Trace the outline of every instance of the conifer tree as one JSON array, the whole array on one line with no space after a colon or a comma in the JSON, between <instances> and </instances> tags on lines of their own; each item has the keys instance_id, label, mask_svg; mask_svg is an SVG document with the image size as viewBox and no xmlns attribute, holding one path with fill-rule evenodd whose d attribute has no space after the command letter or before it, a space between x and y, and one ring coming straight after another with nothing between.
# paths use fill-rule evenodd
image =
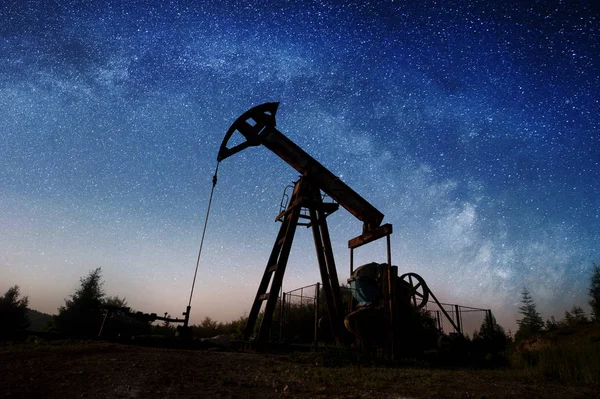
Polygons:
<instances>
[{"instance_id":1,"label":"conifer tree","mask_svg":"<svg viewBox=\"0 0 600 399\"><path fill-rule=\"evenodd\" d=\"M562 324L568 326L574 326L578 324L584 324L588 322L588 319L583 309L579 306L573 305L570 311L565 311L565 318Z\"/></svg>"},{"instance_id":2,"label":"conifer tree","mask_svg":"<svg viewBox=\"0 0 600 399\"><path fill-rule=\"evenodd\" d=\"M544 324L543 320L537 309L536 305L527 288L524 288L522 292L521 305L519 308L519 313L524 317L516 322L519 327L514 340L519 341L538 334L542 331Z\"/></svg>"},{"instance_id":3,"label":"conifer tree","mask_svg":"<svg viewBox=\"0 0 600 399\"><path fill-rule=\"evenodd\" d=\"M484 319L477 333L478 337L486 339L492 339L497 335L501 335L506 337L506 332L505 334L504 328L497 323L496 319L491 312L486 312Z\"/></svg>"},{"instance_id":4,"label":"conifer tree","mask_svg":"<svg viewBox=\"0 0 600 399\"><path fill-rule=\"evenodd\" d=\"M486 312L485 317L478 331L475 332L473 336L473 341L483 344L488 351L499 351L505 349L510 339L503 327L498 324L495 318L491 312Z\"/></svg>"},{"instance_id":5,"label":"conifer tree","mask_svg":"<svg viewBox=\"0 0 600 399\"><path fill-rule=\"evenodd\" d=\"M103 317L103 312L102 307L105 294L102 288L101 273L101 268L94 269L85 277L80 279L81 284L79 288L69 299L65 299L65 304L59 308L59 312L54 320L56 329L61 332L70 336L77 337L97 336Z\"/></svg>"},{"instance_id":6,"label":"conifer tree","mask_svg":"<svg viewBox=\"0 0 600 399\"><path fill-rule=\"evenodd\" d=\"M552 331L557 329L559 325L556 321L554 316L551 316L551 318L546 320L544 328L547 331Z\"/></svg>"}]
</instances>

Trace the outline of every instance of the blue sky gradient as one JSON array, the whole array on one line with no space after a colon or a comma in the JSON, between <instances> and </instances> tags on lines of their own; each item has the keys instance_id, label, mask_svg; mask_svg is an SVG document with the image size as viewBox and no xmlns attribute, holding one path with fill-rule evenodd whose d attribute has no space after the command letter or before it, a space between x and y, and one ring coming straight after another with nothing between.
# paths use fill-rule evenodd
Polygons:
<instances>
[{"instance_id":1,"label":"blue sky gradient","mask_svg":"<svg viewBox=\"0 0 600 399\"><path fill-rule=\"evenodd\" d=\"M560 316L574 304L585 305L592 262L600 262L600 102L600 53L598 12L587 3L546 2L527 7L519 2L269 1L247 2L130 2L12 1L0 5L0 149L0 292L18 283L34 308L53 313L89 270L102 266L107 294L124 296L138 310L177 314L186 307L218 147L229 125L248 108L267 101L280 101L278 128L384 213L386 222L394 224L393 261L402 271L422 274L438 297L446 301L493 309L501 323L514 328L521 288L528 286L544 317ZM193 323L207 315L225 322L248 311L278 229L274 222L283 188L296 178L296 172L265 148L252 148L222 162L193 304ZM284 285L285 290L320 280L310 234L303 231L295 242ZM343 210L328 219L341 280L348 276L347 240L359 234L361 225ZM359 252L358 262L384 261L385 251L378 243Z\"/></svg>"}]
</instances>

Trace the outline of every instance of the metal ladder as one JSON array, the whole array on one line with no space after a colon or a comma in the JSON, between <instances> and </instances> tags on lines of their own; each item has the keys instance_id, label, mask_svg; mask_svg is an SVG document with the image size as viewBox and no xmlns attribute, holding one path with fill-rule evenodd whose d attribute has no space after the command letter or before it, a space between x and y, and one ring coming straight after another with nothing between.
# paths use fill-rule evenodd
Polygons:
<instances>
[{"instance_id":1,"label":"metal ladder","mask_svg":"<svg viewBox=\"0 0 600 399\"><path fill-rule=\"evenodd\" d=\"M267 342L273 315L282 283L298 221L301 209L301 188L302 184L300 181L295 187L287 208L278 218L282 218L282 223L274 245L270 255L246 324L243 335L243 340L249 340L253 334L255 325L263 302L267 301L263 318L258 334L257 341L262 344Z\"/></svg>"}]
</instances>

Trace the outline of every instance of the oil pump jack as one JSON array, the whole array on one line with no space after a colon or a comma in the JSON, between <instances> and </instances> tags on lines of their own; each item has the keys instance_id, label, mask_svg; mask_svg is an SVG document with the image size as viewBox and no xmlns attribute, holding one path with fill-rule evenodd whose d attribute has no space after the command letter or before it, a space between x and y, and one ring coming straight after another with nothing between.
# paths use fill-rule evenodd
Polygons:
<instances>
[{"instance_id":1,"label":"oil pump jack","mask_svg":"<svg viewBox=\"0 0 600 399\"><path fill-rule=\"evenodd\" d=\"M273 152L300 173L301 177L295 182L293 191L286 208L275 218L282 223L268 260L243 333L243 340L249 340L253 334L255 325L264 300L266 304L263 317L255 342L261 345L268 342L271 324L297 226L301 225L311 227L321 276L323 290L327 304L330 327L336 342L343 343L343 320L345 312L342 306L339 282L326 218L338 209L340 205L363 223L362 233L349 241L351 264L351 273L353 266L353 252L355 248L381 238L387 237L387 255L388 261L382 270L383 292L382 299L389 340L393 347L392 321L393 307L392 293L390 235L392 231L392 224L381 225L384 215L326 168L289 139L276 128L276 114L279 103L273 102L259 105L242 114L229 128L220 147L217 160L221 161L251 146L264 146ZM246 140L228 148L229 141L237 131ZM321 193L324 193L336 202L324 202Z\"/></svg>"},{"instance_id":2,"label":"oil pump jack","mask_svg":"<svg viewBox=\"0 0 600 399\"><path fill-rule=\"evenodd\" d=\"M295 233L298 226L311 227L328 311L329 328L337 344L344 344L344 326L364 348L375 345L393 358L402 346L409 347L416 336L427 331L419 330L418 312L432 299L458 335L462 337L461 320L457 304L452 318L418 274L408 272L398 277L398 266L392 266L390 236L393 230L391 224L381 224L384 215L336 176L294 143L276 128L276 114L279 103L274 102L259 105L245 112L229 128L220 147L217 160L219 162L249 147L264 145L300 173L301 177L294 183L292 195L276 218L281 224L253 303L242 337L244 341L251 341L262 305L266 301L263 318L255 340L259 347L268 342L271 325ZM350 252L350 283L353 299L348 310L343 308L337 272L326 218L341 206L363 223L362 233L348 241ZM214 190L217 180L218 163L207 211L189 302L183 319L158 316L154 313L131 312L127 307L105 306L106 314L100 330L100 335L110 312L118 312L146 322L159 320L184 324L177 328L181 338L191 338L191 329L188 325L195 282ZM359 247L385 237L387 242L387 264L369 263L354 269L354 251ZM246 141L231 140L235 144L229 146L230 139L239 133ZM438 327L433 333L443 333L438 313ZM489 312L488 320L492 320L490 309L469 309ZM323 193L335 202L324 201Z\"/></svg>"}]
</instances>

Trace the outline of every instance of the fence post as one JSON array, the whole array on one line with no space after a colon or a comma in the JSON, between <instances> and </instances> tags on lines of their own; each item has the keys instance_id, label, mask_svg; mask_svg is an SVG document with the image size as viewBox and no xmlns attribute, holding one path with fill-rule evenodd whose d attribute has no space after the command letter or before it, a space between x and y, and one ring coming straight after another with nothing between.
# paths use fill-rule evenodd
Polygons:
<instances>
[{"instance_id":1,"label":"fence post","mask_svg":"<svg viewBox=\"0 0 600 399\"><path fill-rule=\"evenodd\" d=\"M283 341L284 318L285 316L285 303L286 293L284 292L283 291L280 303L281 308L280 309L280 325L279 338L279 342L282 343Z\"/></svg>"},{"instance_id":2,"label":"fence post","mask_svg":"<svg viewBox=\"0 0 600 399\"><path fill-rule=\"evenodd\" d=\"M462 328L461 315L460 317L459 305L455 305L456 318L456 322L458 329L458 333L462 335L463 333Z\"/></svg>"},{"instance_id":3,"label":"fence post","mask_svg":"<svg viewBox=\"0 0 600 399\"><path fill-rule=\"evenodd\" d=\"M315 296L314 305L315 309L314 314L314 346L315 350L317 348L318 338L318 332L319 310L319 300L320 284L321 283L317 282L315 288Z\"/></svg>"}]
</instances>

